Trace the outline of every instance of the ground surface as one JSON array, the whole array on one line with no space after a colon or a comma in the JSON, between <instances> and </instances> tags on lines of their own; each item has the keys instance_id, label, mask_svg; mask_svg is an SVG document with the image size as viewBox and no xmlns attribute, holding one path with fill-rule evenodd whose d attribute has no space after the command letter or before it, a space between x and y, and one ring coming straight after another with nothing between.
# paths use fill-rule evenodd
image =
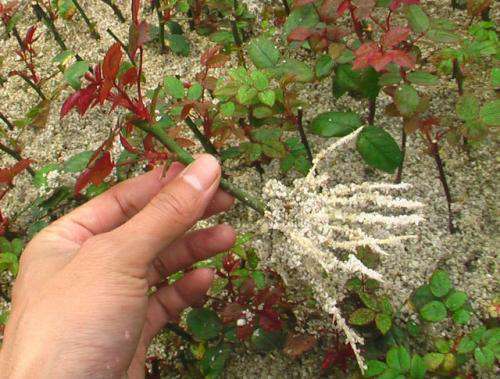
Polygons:
<instances>
[{"instance_id":1,"label":"ground surface","mask_svg":"<svg viewBox=\"0 0 500 379\"><path fill-rule=\"evenodd\" d=\"M469 294L475 311L482 317L495 317L491 305L498 288L497 253L498 238L497 234L498 198L495 188L498 182L497 140L492 136L469 156L449 146L442 150L454 200L453 208L459 232L450 236L447 230L447 211L441 186L431 158L422 153L423 145L418 137L410 136L403 180L414 185L407 197L424 202L426 222L411 230L420 237L384 259L382 271L396 303L403 304L413 289L422 284L439 264L450 271L455 285ZM64 94L52 104L52 109L46 127L39 129L28 128L19 136L25 156L36 160L37 165L63 161L78 152L98 147L114 123L116 115L93 110L81 119L74 113L60 122L58 114ZM108 27L125 40L128 28L116 21L109 9L99 1L82 1L90 16L96 20L102 39L98 43L89 38L80 19L57 24L73 50L91 63L101 58L112 41L104 30ZM263 357L243 351L230 364L227 377L312 377L318 372L319 360L310 358L296 362L278 355ZM198 57L207 44L204 38L190 34L191 53L188 58L157 54L154 49L148 49L145 58L145 70L148 88L154 88L157 81L167 74L174 74L190 80L199 69ZM0 90L0 109L12 119L21 118L37 98L19 78L11 78ZM390 176L367 172L356 153L348 149L331 165L340 182L356 182L379 179L392 180ZM224 219L237 227L241 231L254 231L257 236L255 244L262 256L274 255L268 235L255 228L255 214L237 205ZM2 210L11 217L37 197L38 191L29 184L29 177L24 174L17 179L15 188L1 203ZM306 110L306 119L317 113L334 109L328 82L302 90L303 99L315 108ZM433 96L432 107L440 114L452 113L456 97L455 84L450 81L432 91ZM37 45L40 52L38 59L43 69L42 74L55 72L50 60L59 51L45 28ZM250 170L237 173L234 180L243 186L258 191L265 179L280 176L276 166L267 167L263 180ZM447 0L426 1L426 10L447 18L452 17L463 23L467 19L462 12L451 14ZM4 57L2 71L7 72L17 64L8 52L16 48L14 38L1 42L0 56ZM485 99L493 96L493 92L486 82L466 82L466 88ZM400 125L398 119L391 119L379 114L379 124L397 136ZM336 103L335 108L359 108L360 104L346 98ZM326 141L312 137L313 150L318 151ZM47 92L56 87L57 79L46 83ZM29 25L31 13L27 11L21 25ZM55 183L73 180L68 177L55 178ZM17 221L20 226L29 221L20 217ZM7 164L8 159L1 156L0 166ZM489 74L485 73L477 78L487 78Z\"/></svg>"}]
</instances>

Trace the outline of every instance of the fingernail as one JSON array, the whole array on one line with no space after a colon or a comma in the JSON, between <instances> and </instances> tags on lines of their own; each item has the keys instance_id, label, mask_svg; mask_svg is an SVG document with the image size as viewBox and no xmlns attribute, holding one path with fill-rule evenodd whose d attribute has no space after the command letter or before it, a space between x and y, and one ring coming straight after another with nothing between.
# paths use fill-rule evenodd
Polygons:
<instances>
[{"instance_id":1,"label":"fingernail","mask_svg":"<svg viewBox=\"0 0 500 379\"><path fill-rule=\"evenodd\" d=\"M219 176L220 170L218 161L211 155L207 154L203 154L187 167L184 170L181 175L184 180L194 188L199 191L204 191L210 188L215 181Z\"/></svg>"}]
</instances>

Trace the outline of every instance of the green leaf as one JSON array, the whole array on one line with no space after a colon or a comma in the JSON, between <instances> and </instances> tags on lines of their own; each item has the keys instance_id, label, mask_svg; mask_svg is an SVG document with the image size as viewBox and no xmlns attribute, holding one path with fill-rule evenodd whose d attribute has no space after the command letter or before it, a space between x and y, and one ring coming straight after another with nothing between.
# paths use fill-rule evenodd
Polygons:
<instances>
[{"instance_id":1,"label":"green leaf","mask_svg":"<svg viewBox=\"0 0 500 379\"><path fill-rule=\"evenodd\" d=\"M387 354L386 360L388 367L392 368L400 373L404 373L409 371L411 362L411 358L406 348L402 347L392 347Z\"/></svg>"},{"instance_id":2,"label":"green leaf","mask_svg":"<svg viewBox=\"0 0 500 379\"><path fill-rule=\"evenodd\" d=\"M83 151L73 156L66 160L63 166L63 170L70 173L77 173L83 171L87 166L90 160L94 153L93 151Z\"/></svg>"},{"instance_id":3,"label":"green leaf","mask_svg":"<svg viewBox=\"0 0 500 379\"><path fill-rule=\"evenodd\" d=\"M57 64L60 65L65 66L74 55L74 53L73 52L69 50L65 50L55 56L52 60L52 62Z\"/></svg>"},{"instance_id":4,"label":"green leaf","mask_svg":"<svg viewBox=\"0 0 500 379\"><path fill-rule=\"evenodd\" d=\"M203 93L203 88L200 83L195 83L188 89L187 98L190 100L196 101L196 100L200 99Z\"/></svg>"},{"instance_id":5,"label":"green leaf","mask_svg":"<svg viewBox=\"0 0 500 379\"><path fill-rule=\"evenodd\" d=\"M398 145L389 133L379 127L371 126L367 126L359 135L357 141L357 149L367 164L388 173L393 173L397 167L401 164L403 157Z\"/></svg>"},{"instance_id":6,"label":"green leaf","mask_svg":"<svg viewBox=\"0 0 500 379\"><path fill-rule=\"evenodd\" d=\"M359 292L358 295L363 303L366 307L376 311L380 310L379 309L377 299L372 295L368 294L364 292Z\"/></svg>"},{"instance_id":7,"label":"green leaf","mask_svg":"<svg viewBox=\"0 0 500 379\"><path fill-rule=\"evenodd\" d=\"M266 279L265 274L261 271L255 271L253 272L252 273L252 278L257 288L257 289L261 290L265 288L266 286Z\"/></svg>"},{"instance_id":8,"label":"green leaf","mask_svg":"<svg viewBox=\"0 0 500 379\"><path fill-rule=\"evenodd\" d=\"M364 373L364 377L371 378L369 377L374 377L381 374L387 367L387 365L383 362L376 360L369 360L366 362L367 366L367 367Z\"/></svg>"},{"instance_id":9,"label":"green leaf","mask_svg":"<svg viewBox=\"0 0 500 379\"><path fill-rule=\"evenodd\" d=\"M263 72L259 71L252 71L250 75L253 85L258 91L263 91L268 88L269 84L268 78L266 76Z\"/></svg>"},{"instance_id":10,"label":"green leaf","mask_svg":"<svg viewBox=\"0 0 500 379\"><path fill-rule=\"evenodd\" d=\"M427 371L426 365L424 361L421 356L414 354L411 361L410 374L410 378L413 379L425 379L426 369Z\"/></svg>"},{"instance_id":11,"label":"green leaf","mask_svg":"<svg viewBox=\"0 0 500 379\"><path fill-rule=\"evenodd\" d=\"M447 312L445 307L443 303L439 301L431 301L420 309L420 314L425 321L432 322L438 322L443 320L447 317Z\"/></svg>"},{"instance_id":12,"label":"green leaf","mask_svg":"<svg viewBox=\"0 0 500 379\"><path fill-rule=\"evenodd\" d=\"M496 67L492 69L491 75L491 79L492 85L495 89L500 87L500 67Z\"/></svg>"},{"instance_id":13,"label":"green leaf","mask_svg":"<svg viewBox=\"0 0 500 379\"><path fill-rule=\"evenodd\" d=\"M76 61L70 66L66 69L64 73L64 77L71 87L77 90L81 88L81 84L80 80L88 71L90 66L87 62L83 61Z\"/></svg>"},{"instance_id":14,"label":"green leaf","mask_svg":"<svg viewBox=\"0 0 500 379\"><path fill-rule=\"evenodd\" d=\"M232 102L229 102L221 104L220 109L221 112L223 116L230 117L234 114L236 108L234 103Z\"/></svg>"},{"instance_id":15,"label":"green leaf","mask_svg":"<svg viewBox=\"0 0 500 379\"><path fill-rule=\"evenodd\" d=\"M248 47L248 54L250 58L254 64L258 69L266 69L275 67L278 63L280 59L280 53L272 41L264 37L260 37L251 41Z\"/></svg>"},{"instance_id":16,"label":"green leaf","mask_svg":"<svg viewBox=\"0 0 500 379\"><path fill-rule=\"evenodd\" d=\"M493 126L500 126L500 98L487 103L481 108L480 112L480 116L483 122L488 125Z\"/></svg>"},{"instance_id":17,"label":"green leaf","mask_svg":"<svg viewBox=\"0 0 500 379\"><path fill-rule=\"evenodd\" d=\"M315 71L316 75L318 78L322 78L328 76L333 70L335 63L332 58L328 55L327 54L323 54L317 59L315 67Z\"/></svg>"},{"instance_id":18,"label":"green leaf","mask_svg":"<svg viewBox=\"0 0 500 379\"><path fill-rule=\"evenodd\" d=\"M474 350L474 358L479 365L479 366L484 367L492 367L494 363L495 357L493 351L485 347L481 348L477 347Z\"/></svg>"},{"instance_id":19,"label":"green leaf","mask_svg":"<svg viewBox=\"0 0 500 379\"><path fill-rule=\"evenodd\" d=\"M186 57L189 56L190 50L190 45L188 40L184 35L176 34L171 34L166 37L167 38L169 42L169 46L173 53L177 54L178 55Z\"/></svg>"},{"instance_id":20,"label":"green leaf","mask_svg":"<svg viewBox=\"0 0 500 379\"><path fill-rule=\"evenodd\" d=\"M204 377L209 378L216 378L220 377L223 372L227 362L230 357L231 353L230 345L221 342L216 346L212 346L207 348L200 363L200 367Z\"/></svg>"},{"instance_id":21,"label":"green leaf","mask_svg":"<svg viewBox=\"0 0 500 379\"><path fill-rule=\"evenodd\" d=\"M426 37L435 42L442 43L451 43L460 41L460 37L457 33L450 31L438 29L432 29L427 32Z\"/></svg>"},{"instance_id":22,"label":"green leaf","mask_svg":"<svg viewBox=\"0 0 500 379\"><path fill-rule=\"evenodd\" d=\"M257 119L262 119L266 118L271 117L274 113L272 109L266 106L260 106L255 108L254 108L252 112L253 116Z\"/></svg>"},{"instance_id":23,"label":"green leaf","mask_svg":"<svg viewBox=\"0 0 500 379\"><path fill-rule=\"evenodd\" d=\"M433 294L437 297L442 297L448 294L452 288L452 283L448 273L442 270L437 270L432 274L430 281L430 289Z\"/></svg>"},{"instance_id":24,"label":"green leaf","mask_svg":"<svg viewBox=\"0 0 500 379\"><path fill-rule=\"evenodd\" d=\"M308 28L314 27L319 21L319 16L315 9L313 4L307 4L307 5L300 7L295 8L290 14L287 18L285 23L283 27L283 34L285 38L295 29L299 27Z\"/></svg>"},{"instance_id":25,"label":"green leaf","mask_svg":"<svg viewBox=\"0 0 500 379\"><path fill-rule=\"evenodd\" d=\"M390 316L386 314L382 313L378 313L375 318L375 322L376 326L380 332L384 335L389 331L392 325L392 320Z\"/></svg>"},{"instance_id":26,"label":"green leaf","mask_svg":"<svg viewBox=\"0 0 500 379\"><path fill-rule=\"evenodd\" d=\"M470 320L471 316L470 312L467 310L462 308L455 311L452 316L453 319L456 324L463 325L467 324Z\"/></svg>"},{"instance_id":27,"label":"green leaf","mask_svg":"<svg viewBox=\"0 0 500 379\"><path fill-rule=\"evenodd\" d=\"M430 285L424 285L420 287L419 287L412 296L412 302L415 306L417 308L421 308L426 304L431 301L435 299L435 298L430 289Z\"/></svg>"},{"instance_id":28,"label":"green leaf","mask_svg":"<svg viewBox=\"0 0 500 379\"><path fill-rule=\"evenodd\" d=\"M19 265L17 256L14 254L9 252L5 252L1 254L0 255L0 274L2 271L9 270L12 274L13 276L17 276L17 274L19 269Z\"/></svg>"},{"instance_id":29,"label":"green leaf","mask_svg":"<svg viewBox=\"0 0 500 379\"><path fill-rule=\"evenodd\" d=\"M10 246L11 244L11 251L9 251L18 257L20 257L21 254L24 248L24 244L22 240L19 238L15 238L11 241Z\"/></svg>"},{"instance_id":30,"label":"green leaf","mask_svg":"<svg viewBox=\"0 0 500 379\"><path fill-rule=\"evenodd\" d=\"M412 86L407 84L403 84L396 92L395 97L395 103L397 108L402 115L408 117L413 115L417 111L420 100L419 96L416 90Z\"/></svg>"},{"instance_id":31,"label":"green leaf","mask_svg":"<svg viewBox=\"0 0 500 379\"><path fill-rule=\"evenodd\" d=\"M380 376L379 375L377 379L405 379L398 371L391 368L387 368Z\"/></svg>"},{"instance_id":32,"label":"green leaf","mask_svg":"<svg viewBox=\"0 0 500 379\"><path fill-rule=\"evenodd\" d=\"M375 312L373 310L366 308L359 308L351 314L349 318L349 322L351 325L362 326L366 325L374 321L375 316Z\"/></svg>"},{"instance_id":33,"label":"green leaf","mask_svg":"<svg viewBox=\"0 0 500 379\"><path fill-rule=\"evenodd\" d=\"M18 22L22 19L23 13L24 12L17 11L11 16L6 26L6 29L7 33L11 33Z\"/></svg>"},{"instance_id":34,"label":"green leaf","mask_svg":"<svg viewBox=\"0 0 500 379\"><path fill-rule=\"evenodd\" d=\"M427 353L423 358L428 370L433 371L437 370L444 360L445 355L440 353Z\"/></svg>"},{"instance_id":35,"label":"green leaf","mask_svg":"<svg viewBox=\"0 0 500 379\"><path fill-rule=\"evenodd\" d=\"M408 80L412 83L417 85L428 86L433 86L438 84L438 79L436 76L426 72L422 71L416 71L408 74Z\"/></svg>"},{"instance_id":36,"label":"green leaf","mask_svg":"<svg viewBox=\"0 0 500 379\"><path fill-rule=\"evenodd\" d=\"M462 291L456 291L450 294L449 294L445 301L445 304L447 308L451 311L455 311L462 307L466 302L468 297L466 293Z\"/></svg>"},{"instance_id":37,"label":"green leaf","mask_svg":"<svg viewBox=\"0 0 500 379\"><path fill-rule=\"evenodd\" d=\"M176 99L183 99L185 96L185 89L183 84L181 80L178 79L174 76L167 76L164 80L164 86L167 93L169 95Z\"/></svg>"},{"instance_id":38,"label":"green leaf","mask_svg":"<svg viewBox=\"0 0 500 379\"><path fill-rule=\"evenodd\" d=\"M421 33L425 32L429 29L430 25L430 21L428 17L421 7L417 5L410 5L403 10L407 19L412 30L417 33Z\"/></svg>"},{"instance_id":39,"label":"green leaf","mask_svg":"<svg viewBox=\"0 0 500 379\"><path fill-rule=\"evenodd\" d=\"M186 318L186 322L189 329L197 339L202 340L208 340L214 338L218 336L222 330L222 323L218 317L217 313L210 309L206 308L191 309Z\"/></svg>"},{"instance_id":40,"label":"green leaf","mask_svg":"<svg viewBox=\"0 0 500 379\"><path fill-rule=\"evenodd\" d=\"M5 252L11 252L12 249L11 242L8 241L4 236L0 236L0 253Z\"/></svg>"},{"instance_id":41,"label":"green leaf","mask_svg":"<svg viewBox=\"0 0 500 379\"><path fill-rule=\"evenodd\" d=\"M479 102L477 98L469 94L464 95L459 97L456 106L456 112L459 118L465 121L472 120L476 119L479 115L480 107Z\"/></svg>"},{"instance_id":42,"label":"green leaf","mask_svg":"<svg viewBox=\"0 0 500 379\"><path fill-rule=\"evenodd\" d=\"M59 165L55 163L51 163L43 167L36 171L33 181L34 185L39 188L48 185L48 182L47 175L49 172L56 171L60 169Z\"/></svg>"},{"instance_id":43,"label":"green leaf","mask_svg":"<svg viewBox=\"0 0 500 379\"><path fill-rule=\"evenodd\" d=\"M399 84L401 82L402 78L399 72L388 72L383 74L382 74L380 78L379 79L379 86L395 85Z\"/></svg>"},{"instance_id":44,"label":"green leaf","mask_svg":"<svg viewBox=\"0 0 500 379\"><path fill-rule=\"evenodd\" d=\"M276 97L276 95L274 91L270 89L267 90L262 92L259 92L258 97L260 101L264 104L268 105L269 107L273 107L275 103Z\"/></svg>"},{"instance_id":45,"label":"green leaf","mask_svg":"<svg viewBox=\"0 0 500 379\"><path fill-rule=\"evenodd\" d=\"M310 66L306 63L292 58L290 58L283 63L276 67L273 71L277 76L282 77L292 77L295 81L300 82L310 82L314 80L314 73Z\"/></svg>"},{"instance_id":46,"label":"green leaf","mask_svg":"<svg viewBox=\"0 0 500 379\"><path fill-rule=\"evenodd\" d=\"M312 133L328 138L333 137L342 137L351 133L362 125L362 122L359 116L353 112L325 112L315 117L312 121L309 127Z\"/></svg>"},{"instance_id":47,"label":"green leaf","mask_svg":"<svg viewBox=\"0 0 500 379\"><path fill-rule=\"evenodd\" d=\"M284 334L280 331L271 332L267 332L260 328L257 328L252 335L251 340L252 344L257 351L264 352L269 352L276 349L280 349L283 347L285 340Z\"/></svg>"},{"instance_id":48,"label":"green leaf","mask_svg":"<svg viewBox=\"0 0 500 379\"><path fill-rule=\"evenodd\" d=\"M448 340L444 338L438 338L434 343L438 352L445 354L450 352L452 345L453 344L451 340Z\"/></svg>"},{"instance_id":49,"label":"green leaf","mask_svg":"<svg viewBox=\"0 0 500 379\"><path fill-rule=\"evenodd\" d=\"M460 354L465 354L470 352L474 350L476 346L476 342L475 342L468 336L464 336L460 341L457 347L457 352Z\"/></svg>"},{"instance_id":50,"label":"green leaf","mask_svg":"<svg viewBox=\"0 0 500 379\"><path fill-rule=\"evenodd\" d=\"M256 89L252 87L243 85L245 86L243 86L239 88L237 93L236 98L240 104L244 105L248 105L252 104L253 100L257 97L258 93Z\"/></svg>"},{"instance_id":51,"label":"green leaf","mask_svg":"<svg viewBox=\"0 0 500 379\"><path fill-rule=\"evenodd\" d=\"M253 143L247 142L240 144L240 149L243 155L248 162L252 162L257 160L261 157L262 153L262 150L261 145Z\"/></svg>"}]
</instances>

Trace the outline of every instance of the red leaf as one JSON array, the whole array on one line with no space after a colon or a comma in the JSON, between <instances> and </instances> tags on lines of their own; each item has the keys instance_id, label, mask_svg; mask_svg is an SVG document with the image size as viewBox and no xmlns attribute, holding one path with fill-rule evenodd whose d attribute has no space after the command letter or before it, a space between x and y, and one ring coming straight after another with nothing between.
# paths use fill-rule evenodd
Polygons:
<instances>
[{"instance_id":1,"label":"red leaf","mask_svg":"<svg viewBox=\"0 0 500 379\"><path fill-rule=\"evenodd\" d=\"M337 14L339 17L341 16L349 9L350 5L350 0L344 0L339 6L337 10Z\"/></svg>"},{"instance_id":2,"label":"red leaf","mask_svg":"<svg viewBox=\"0 0 500 379\"><path fill-rule=\"evenodd\" d=\"M76 106L78 110L80 115L84 115L91 105L92 101L95 100L97 87L96 85L91 85L78 91L80 94L76 103Z\"/></svg>"},{"instance_id":3,"label":"red leaf","mask_svg":"<svg viewBox=\"0 0 500 379\"><path fill-rule=\"evenodd\" d=\"M241 341L245 340L251 336L253 332L254 327L253 322L246 322L248 323L242 326L237 326L236 330L236 334L237 338Z\"/></svg>"},{"instance_id":4,"label":"red leaf","mask_svg":"<svg viewBox=\"0 0 500 379\"><path fill-rule=\"evenodd\" d=\"M274 331L278 331L282 329L282 321L280 320L279 313L273 310L269 309L265 309L259 313L259 326L266 331L270 332Z\"/></svg>"},{"instance_id":5,"label":"red leaf","mask_svg":"<svg viewBox=\"0 0 500 379\"><path fill-rule=\"evenodd\" d=\"M122 51L121 47L119 43L114 43L110 48L104 58L102 65L102 70L104 78L109 80L114 81L119 70L121 62L122 56Z\"/></svg>"},{"instance_id":6,"label":"red leaf","mask_svg":"<svg viewBox=\"0 0 500 379\"><path fill-rule=\"evenodd\" d=\"M404 51L398 50L391 50L386 53L386 54L390 56L391 60L392 61L401 67L409 68L413 68L415 66L416 62L415 58L410 54Z\"/></svg>"},{"instance_id":7,"label":"red leaf","mask_svg":"<svg viewBox=\"0 0 500 379\"><path fill-rule=\"evenodd\" d=\"M136 154L138 153L138 150L128 142L128 141L121 133L120 136L120 141L125 150L126 150L131 153Z\"/></svg>"},{"instance_id":8,"label":"red leaf","mask_svg":"<svg viewBox=\"0 0 500 379\"><path fill-rule=\"evenodd\" d=\"M297 358L314 347L316 343L316 338L311 335L307 335L303 334L303 335L290 336L287 341L283 350L285 354L293 358Z\"/></svg>"},{"instance_id":9,"label":"red leaf","mask_svg":"<svg viewBox=\"0 0 500 379\"><path fill-rule=\"evenodd\" d=\"M75 194L79 194L87 185L91 183L97 186L101 184L104 180L111 172L114 166L111 160L111 156L110 152L106 151L91 167L86 169L82 173L78 178L75 185Z\"/></svg>"},{"instance_id":10,"label":"red leaf","mask_svg":"<svg viewBox=\"0 0 500 379\"><path fill-rule=\"evenodd\" d=\"M227 303L220 313L221 318L223 323L226 324L237 320L240 316L242 311L242 307L240 304L236 303Z\"/></svg>"},{"instance_id":11,"label":"red leaf","mask_svg":"<svg viewBox=\"0 0 500 379\"><path fill-rule=\"evenodd\" d=\"M67 98L61 107L60 116L61 120L73 107L75 107L78 100L80 96L80 90L74 93Z\"/></svg>"},{"instance_id":12,"label":"red leaf","mask_svg":"<svg viewBox=\"0 0 500 379\"><path fill-rule=\"evenodd\" d=\"M145 43L149 41L149 24L145 21L141 21L138 25L132 24L130 25L129 34L129 42L128 49L131 56L135 58L138 49L142 47Z\"/></svg>"},{"instance_id":13,"label":"red leaf","mask_svg":"<svg viewBox=\"0 0 500 379\"><path fill-rule=\"evenodd\" d=\"M0 183L9 185L12 184L14 178L19 174L30 166L34 161L29 159L23 159L18 162L12 166L7 168L0 168Z\"/></svg>"},{"instance_id":14,"label":"red leaf","mask_svg":"<svg viewBox=\"0 0 500 379\"><path fill-rule=\"evenodd\" d=\"M374 42L363 43L356 51L355 54L356 58L353 64L353 69L356 70L362 69L368 67L373 60L379 59L382 55L377 44Z\"/></svg>"},{"instance_id":15,"label":"red leaf","mask_svg":"<svg viewBox=\"0 0 500 379\"><path fill-rule=\"evenodd\" d=\"M406 40L412 31L408 28L404 27L394 27L387 32L382 38L382 46L385 48L391 48Z\"/></svg>"},{"instance_id":16,"label":"red leaf","mask_svg":"<svg viewBox=\"0 0 500 379\"><path fill-rule=\"evenodd\" d=\"M123 87L129 84L137 82L138 77L137 70L135 67L130 67L120 78L120 83Z\"/></svg>"},{"instance_id":17,"label":"red leaf","mask_svg":"<svg viewBox=\"0 0 500 379\"><path fill-rule=\"evenodd\" d=\"M313 33L311 29L303 27L298 27L291 32L287 38L289 42L294 41L304 41L308 39Z\"/></svg>"},{"instance_id":18,"label":"red leaf","mask_svg":"<svg viewBox=\"0 0 500 379\"><path fill-rule=\"evenodd\" d=\"M26 49L30 43L31 45L34 41L34 34L36 30L37 27L35 26L31 26L28 30L24 39L23 43Z\"/></svg>"},{"instance_id":19,"label":"red leaf","mask_svg":"<svg viewBox=\"0 0 500 379\"><path fill-rule=\"evenodd\" d=\"M132 18L135 25L138 25L139 23L139 12L141 4L141 0L132 0Z\"/></svg>"},{"instance_id":20,"label":"red leaf","mask_svg":"<svg viewBox=\"0 0 500 379\"><path fill-rule=\"evenodd\" d=\"M105 79L100 88L99 92L99 96L98 100L101 105L105 103L104 102L108 97L108 96L110 93L113 86L113 82L111 80L107 79Z\"/></svg>"}]
</instances>

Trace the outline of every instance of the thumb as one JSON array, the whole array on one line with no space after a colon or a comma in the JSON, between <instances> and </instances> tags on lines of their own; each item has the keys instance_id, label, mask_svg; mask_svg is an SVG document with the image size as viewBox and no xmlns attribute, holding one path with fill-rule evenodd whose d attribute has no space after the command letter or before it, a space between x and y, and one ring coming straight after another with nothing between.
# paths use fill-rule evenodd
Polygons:
<instances>
[{"instance_id":1,"label":"thumb","mask_svg":"<svg viewBox=\"0 0 500 379\"><path fill-rule=\"evenodd\" d=\"M110 233L116 243L115 253L119 255L116 260L146 268L160 251L164 250L168 245L181 236L188 230L200 219L218 188L221 174L221 170L218 161L208 153L200 156L188 166L174 179L165 185L161 191L138 213L127 222Z\"/></svg>"}]
</instances>

